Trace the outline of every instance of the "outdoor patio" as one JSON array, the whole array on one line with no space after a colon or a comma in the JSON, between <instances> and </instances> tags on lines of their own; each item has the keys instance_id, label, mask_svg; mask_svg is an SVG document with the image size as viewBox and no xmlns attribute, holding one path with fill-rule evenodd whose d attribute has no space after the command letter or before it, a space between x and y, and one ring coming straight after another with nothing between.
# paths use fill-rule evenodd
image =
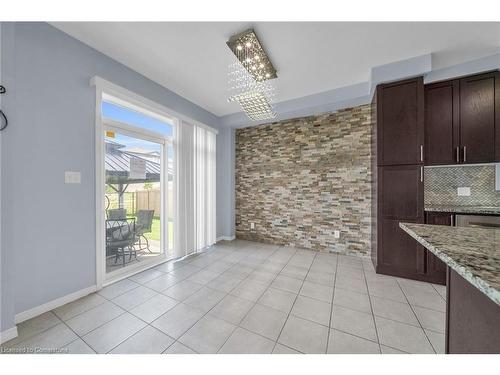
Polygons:
<instances>
[{"instance_id":1,"label":"outdoor patio","mask_svg":"<svg viewBox=\"0 0 500 375\"><path fill-rule=\"evenodd\" d=\"M110 140L106 140L106 234L106 272L108 273L135 263L149 260L162 254L162 250L172 249L173 231L171 220L168 226L168 242L164 237L166 249L161 249L161 239L162 235L161 224L162 203L161 198L161 168L159 155L154 152L148 152L129 151L121 144ZM137 165L134 170L133 164L142 164L142 172L137 174ZM166 185L170 187L170 182Z\"/></svg>"}]
</instances>

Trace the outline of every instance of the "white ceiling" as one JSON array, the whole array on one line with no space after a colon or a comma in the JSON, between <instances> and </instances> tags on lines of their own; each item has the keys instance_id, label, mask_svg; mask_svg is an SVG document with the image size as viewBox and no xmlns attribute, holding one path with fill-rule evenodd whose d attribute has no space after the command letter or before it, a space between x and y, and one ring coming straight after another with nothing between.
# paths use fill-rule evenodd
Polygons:
<instances>
[{"instance_id":1,"label":"white ceiling","mask_svg":"<svg viewBox=\"0 0 500 375\"><path fill-rule=\"evenodd\" d=\"M320 23L295 23L289 22L263 23L174 23L170 22L150 23L105 22L91 23L85 22L65 23L57 22L52 25L213 113L219 116L242 111L237 104L227 102L227 66L235 58L225 43L231 35L251 27L255 29L278 72L278 101L293 99L369 80L370 68L428 53L433 53L433 70L500 52L500 23L340 23L336 22Z\"/></svg>"}]
</instances>

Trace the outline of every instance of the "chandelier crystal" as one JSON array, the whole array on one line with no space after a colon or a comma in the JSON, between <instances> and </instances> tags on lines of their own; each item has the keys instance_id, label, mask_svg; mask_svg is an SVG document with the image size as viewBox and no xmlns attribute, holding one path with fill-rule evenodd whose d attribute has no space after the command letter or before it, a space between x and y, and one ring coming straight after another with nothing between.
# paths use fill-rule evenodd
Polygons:
<instances>
[{"instance_id":1,"label":"chandelier crystal","mask_svg":"<svg viewBox=\"0 0 500 375\"><path fill-rule=\"evenodd\" d=\"M276 70L269 59L253 30L251 29L231 37L227 44L234 54L238 61L231 63L228 70L228 82L229 96L228 101L233 102L238 102L249 118L253 120L263 120L276 118L277 114L274 110L273 104L276 94L276 88L274 78L277 78Z\"/></svg>"}]
</instances>

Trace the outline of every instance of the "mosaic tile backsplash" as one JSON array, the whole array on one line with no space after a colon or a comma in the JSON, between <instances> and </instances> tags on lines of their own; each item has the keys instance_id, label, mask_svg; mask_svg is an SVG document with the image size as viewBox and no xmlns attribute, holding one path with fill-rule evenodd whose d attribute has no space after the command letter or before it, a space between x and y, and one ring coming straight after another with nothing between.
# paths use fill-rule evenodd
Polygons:
<instances>
[{"instance_id":1,"label":"mosaic tile backsplash","mask_svg":"<svg viewBox=\"0 0 500 375\"><path fill-rule=\"evenodd\" d=\"M236 133L236 236L239 238L323 251L330 251L367 257L370 252L371 159L370 152L371 131L370 124L370 105L364 105L330 113L240 129ZM340 230L340 239L334 238L335 230Z\"/></svg>"},{"instance_id":2,"label":"mosaic tile backsplash","mask_svg":"<svg viewBox=\"0 0 500 375\"><path fill-rule=\"evenodd\" d=\"M495 191L495 164L489 165L476 165L425 168L424 177L424 198L426 206L440 205L461 206L500 206L500 191ZM471 191L471 196L458 196L457 191L457 187L470 187Z\"/></svg>"}]
</instances>

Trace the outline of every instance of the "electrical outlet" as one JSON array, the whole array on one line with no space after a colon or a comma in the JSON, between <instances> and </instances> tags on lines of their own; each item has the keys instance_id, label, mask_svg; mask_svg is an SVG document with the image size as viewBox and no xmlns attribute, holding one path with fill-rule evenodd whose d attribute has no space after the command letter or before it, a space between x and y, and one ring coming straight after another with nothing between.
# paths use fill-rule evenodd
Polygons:
<instances>
[{"instance_id":1,"label":"electrical outlet","mask_svg":"<svg viewBox=\"0 0 500 375\"><path fill-rule=\"evenodd\" d=\"M457 195L460 196L469 196L471 195L471 191L470 187L458 187L457 190Z\"/></svg>"},{"instance_id":2,"label":"electrical outlet","mask_svg":"<svg viewBox=\"0 0 500 375\"><path fill-rule=\"evenodd\" d=\"M255 229L255 224L256 223L252 222L250 224L250 229Z\"/></svg>"},{"instance_id":3,"label":"electrical outlet","mask_svg":"<svg viewBox=\"0 0 500 375\"><path fill-rule=\"evenodd\" d=\"M334 236L337 240L338 239L340 238L340 231L338 230L334 230Z\"/></svg>"}]
</instances>

